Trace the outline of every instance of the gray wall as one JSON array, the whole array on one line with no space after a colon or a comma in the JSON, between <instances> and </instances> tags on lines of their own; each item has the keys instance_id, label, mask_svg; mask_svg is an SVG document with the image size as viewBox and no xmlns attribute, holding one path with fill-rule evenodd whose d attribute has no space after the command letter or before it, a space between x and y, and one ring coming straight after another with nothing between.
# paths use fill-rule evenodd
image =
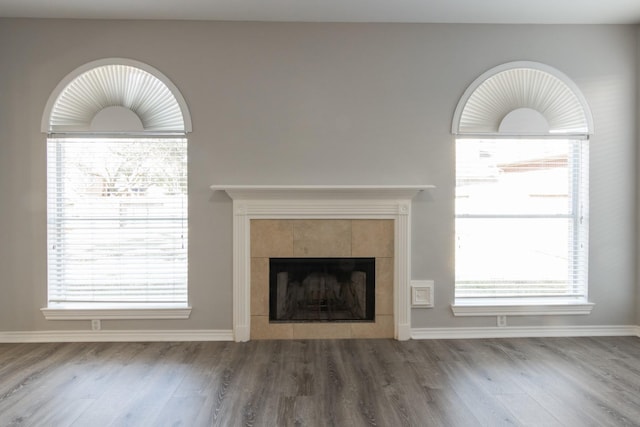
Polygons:
<instances>
[{"instance_id":1,"label":"gray wall","mask_svg":"<svg viewBox=\"0 0 640 427\"><path fill-rule=\"evenodd\" d=\"M182 321L110 321L103 324L104 329L230 329L232 325L231 201L224 195L210 192L210 184L435 184L438 188L418 196L413 210L413 278L436 280L436 308L413 311L413 327L494 326L495 318L453 318L449 307L453 299L453 237L454 147L450 129L454 108L463 91L479 74L501 63L517 60L539 61L560 69L577 83L592 109L596 128L591 147L590 299L597 304L591 316L509 318L509 325L623 325L636 323L636 143L637 29L632 26L524 26L405 24L315 24L30 20L0 20L0 237L0 331L89 329L89 322L47 322L39 311L46 303L45 135L39 133L43 108L52 90L65 75L86 62L105 57L129 57L157 67L178 86L190 107L194 132L189 136L190 236L189 281L192 318Z\"/></svg>"},{"instance_id":2,"label":"gray wall","mask_svg":"<svg viewBox=\"0 0 640 427\"><path fill-rule=\"evenodd\" d=\"M636 204L637 215L636 226L636 254L637 258L636 267L636 281L637 285L636 294L636 324L640 326L640 247L638 244L640 241L640 168L636 167L637 182L636 195ZM638 85L637 89L636 106L636 132L638 144L636 150L636 161L640 166L640 149L637 148L640 146L640 24L637 27L637 64L636 73Z\"/></svg>"}]
</instances>

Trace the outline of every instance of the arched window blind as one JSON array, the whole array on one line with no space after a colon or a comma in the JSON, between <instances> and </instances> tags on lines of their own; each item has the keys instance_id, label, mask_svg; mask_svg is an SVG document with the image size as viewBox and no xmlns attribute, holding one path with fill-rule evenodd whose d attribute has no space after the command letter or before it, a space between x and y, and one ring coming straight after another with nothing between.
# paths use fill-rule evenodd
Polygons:
<instances>
[{"instance_id":1,"label":"arched window blind","mask_svg":"<svg viewBox=\"0 0 640 427\"><path fill-rule=\"evenodd\" d=\"M188 221L187 172L187 133L190 129L190 121L184 100L166 77L148 65L129 60L110 59L87 64L67 76L53 93L45 110L43 129L47 134L48 308L105 308L182 307L188 304L187 279Z\"/></svg>"},{"instance_id":2,"label":"arched window blind","mask_svg":"<svg viewBox=\"0 0 640 427\"><path fill-rule=\"evenodd\" d=\"M456 136L456 229L455 292L456 304L472 303L481 304L509 303L540 304L564 301L586 301L588 276L588 138L592 130L592 121L586 102L573 82L557 70L542 64L527 62L515 62L497 67L480 76L464 94L454 115L453 132Z\"/></svg>"}]
</instances>

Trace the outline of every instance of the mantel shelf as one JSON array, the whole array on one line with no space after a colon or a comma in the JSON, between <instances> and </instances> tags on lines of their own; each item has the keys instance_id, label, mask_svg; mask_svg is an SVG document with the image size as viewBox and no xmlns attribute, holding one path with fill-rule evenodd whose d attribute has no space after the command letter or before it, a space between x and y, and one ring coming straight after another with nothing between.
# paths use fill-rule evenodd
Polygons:
<instances>
[{"instance_id":1,"label":"mantel shelf","mask_svg":"<svg viewBox=\"0 0 640 427\"><path fill-rule=\"evenodd\" d=\"M234 200L318 200L341 199L362 200L388 200L392 199L403 200L410 200L422 191L435 188L435 185L213 185L209 187L214 191L224 191Z\"/></svg>"}]
</instances>

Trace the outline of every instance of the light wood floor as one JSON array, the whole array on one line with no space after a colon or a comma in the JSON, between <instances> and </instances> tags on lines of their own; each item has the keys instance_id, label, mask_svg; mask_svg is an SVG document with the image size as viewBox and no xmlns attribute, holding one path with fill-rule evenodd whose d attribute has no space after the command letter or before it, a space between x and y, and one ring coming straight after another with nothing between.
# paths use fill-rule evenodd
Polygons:
<instances>
[{"instance_id":1,"label":"light wood floor","mask_svg":"<svg viewBox=\"0 0 640 427\"><path fill-rule=\"evenodd\" d=\"M640 337L606 338L568 338L411 341L377 340L257 341L252 342L11 344L0 344L0 426L237 426L489 426L512 425L545 426L640 426Z\"/></svg>"}]
</instances>

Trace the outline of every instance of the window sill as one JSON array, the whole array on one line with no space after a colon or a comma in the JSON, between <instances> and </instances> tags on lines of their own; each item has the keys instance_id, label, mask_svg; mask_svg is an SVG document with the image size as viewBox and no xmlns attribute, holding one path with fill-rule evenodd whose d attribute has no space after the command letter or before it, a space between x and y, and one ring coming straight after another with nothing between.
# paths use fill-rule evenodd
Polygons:
<instances>
[{"instance_id":1,"label":"window sill","mask_svg":"<svg viewBox=\"0 0 640 427\"><path fill-rule=\"evenodd\" d=\"M111 308L103 307L96 307L92 308L87 306L81 308L67 307L52 307L42 308L41 311L47 320L93 320L97 319L106 320L141 320L164 319L189 319L192 310L191 306L149 307Z\"/></svg>"},{"instance_id":2,"label":"window sill","mask_svg":"<svg viewBox=\"0 0 640 427\"><path fill-rule=\"evenodd\" d=\"M457 302L451 305L454 316L530 316L553 315L587 315L591 313L595 304L585 301L559 302L523 303L488 301L483 303L466 301L464 302Z\"/></svg>"}]
</instances>

